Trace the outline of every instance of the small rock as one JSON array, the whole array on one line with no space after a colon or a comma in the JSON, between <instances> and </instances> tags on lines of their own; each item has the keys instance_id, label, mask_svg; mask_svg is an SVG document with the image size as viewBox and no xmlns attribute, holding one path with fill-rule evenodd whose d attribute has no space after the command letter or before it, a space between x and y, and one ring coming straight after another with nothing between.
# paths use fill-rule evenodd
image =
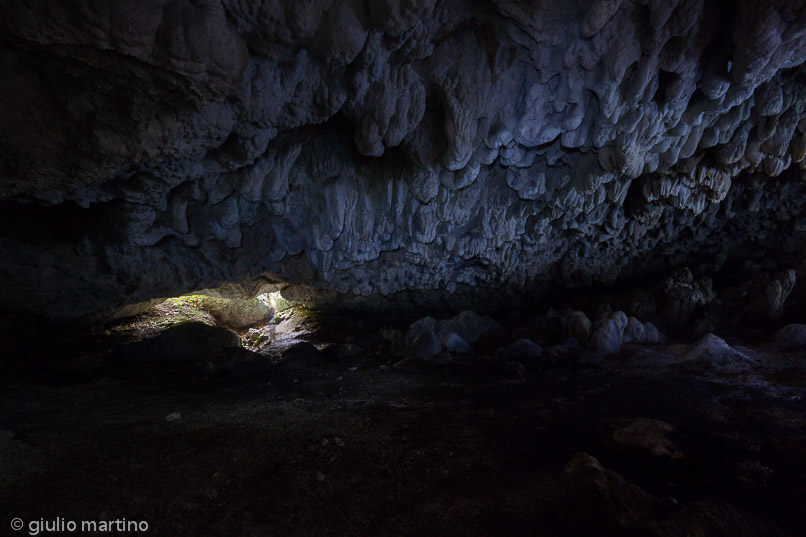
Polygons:
<instances>
[{"instance_id":1,"label":"small rock","mask_svg":"<svg viewBox=\"0 0 806 537\"><path fill-rule=\"evenodd\" d=\"M614 442L620 445L646 451L656 456L667 456L674 459L682 457L682 453L678 451L668 437L674 430L674 426L662 421L649 418L638 418L626 427L616 430L612 437Z\"/></svg>"},{"instance_id":2,"label":"small rock","mask_svg":"<svg viewBox=\"0 0 806 537\"><path fill-rule=\"evenodd\" d=\"M424 360L432 357L440 353L442 349L441 344L436 334L432 329L425 327L420 330L417 336L408 348L407 354L410 358Z\"/></svg>"},{"instance_id":3,"label":"small rock","mask_svg":"<svg viewBox=\"0 0 806 537\"><path fill-rule=\"evenodd\" d=\"M165 421L167 422L171 422L176 421L181 419L182 417L181 413L177 412L172 412L165 417Z\"/></svg>"},{"instance_id":4,"label":"small rock","mask_svg":"<svg viewBox=\"0 0 806 537\"><path fill-rule=\"evenodd\" d=\"M451 353L468 354L472 352L470 344L455 332L449 332L440 338L442 346L446 351Z\"/></svg>"},{"instance_id":5,"label":"small rock","mask_svg":"<svg viewBox=\"0 0 806 537\"><path fill-rule=\"evenodd\" d=\"M773 339L774 343L782 347L789 348L794 348L806 345L806 324L791 324L781 328L774 334Z\"/></svg>"},{"instance_id":6,"label":"small rock","mask_svg":"<svg viewBox=\"0 0 806 537\"><path fill-rule=\"evenodd\" d=\"M505 370L508 375L518 377L523 377L527 374L524 366L521 362L517 361L510 361L505 364Z\"/></svg>"}]
</instances>

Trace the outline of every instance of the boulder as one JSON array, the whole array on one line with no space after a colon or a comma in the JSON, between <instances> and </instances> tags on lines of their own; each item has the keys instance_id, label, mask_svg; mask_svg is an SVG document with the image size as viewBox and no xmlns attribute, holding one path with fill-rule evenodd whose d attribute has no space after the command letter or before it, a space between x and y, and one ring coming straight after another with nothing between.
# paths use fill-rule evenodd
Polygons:
<instances>
[{"instance_id":1,"label":"boulder","mask_svg":"<svg viewBox=\"0 0 806 537\"><path fill-rule=\"evenodd\" d=\"M782 347L789 348L795 348L803 346L806 346L806 324L791 324L781 328L774 334L773 339L774 343Z\"/></svg>"},{"instance_id":2,"label":"boulder","mask_svg":"<svg viewBox=\"0 0 806 537\"><path fill-rule=\"evenodd\" d=\"M664 339L664 337L658 330L655 325L649 322L643 323L644 333L644 343L655 344L661 343Z\"/></svg>"},{"instance_id":3,"label":"boulder","mask_svg":"<svg viewBox=\"0 0 806 537\"><path fill-rule=\"evenodd\" d=\"M442 346L436 333L431 328L423 327L407 349L407 356L414 359L425 360L434 357L442 351Z\"/></svg>"},{"instance_id":4,"label":"boulder","mask_svg":"<svg viewBox=\"0 0 806 537\"><path fill-rule=\"evenodd\" d=\"M468 354L472 352L472 348L469 343L456 333L454 332L450 332L440 337L440 341L444 350L450 353Z\"/></svg>"},{"instance_id":5,"label":"boulder","mask_svg":"<svg viewBox=\"0 0 806 537\"><path fill-rule=\"evenodd\" d=\"M498 352L503 356L511 358L526 358L530 359L539 358L542 354L542 349L539 345L528 339L521 339L505 347L501 348Z\"/></svg>"},{"instance_id":6,"label":"boulder","mask_svg":"<svg viewBox=\"0 0 806 537\"><path fill-rule=\"evenodd\" d=\"M605 314L600 322L598 327L593 333L588 341L588 348L593 352L602 355L609 355L618 354L621 349L623 334L628 322L627 317L622 311L618 311L610 314Z\"/></svg>"},{"instance_id":7,"label":"boulder","mask_svg":"<svg viewBox=\"0 0 806 537\"><path fill-rule=\"evenodd\" d=\"M420 319L411 324L405 335L405 344L406 348L410 347L413 342L419 335L421 331L427 328L433 331L436 331L437 321L434 317L427 316Z\"/></svg>"},{"instance_id":8,"label":"boulder","mask_svg":"<svg viewBox=\"0 0 806 537\"><path fill-rule=\"evenodd\" d=\"M640 343L644 342L645 336L645 332L644 325L639 320L634 317L629 317L626 327L623 334L622 343Z\"/></svg>"},{"instance_id":9,"label":"boulder","mask_svg":"<svg viewBox=\"0 0 806 537\"><path fill-rule=\"evenodd\" d=\"M436 330L440 338L449 333L454 332L467 342L471 344L476 342L488 332L495 327L495 323L489 316L482 316L470 310L465 310L454 317L450 319L440 321L437 325Z\"/></svg>"},{"instance_id":10,"label":"boulder","mask_svg":"<svg viewBox=\"0 0 806 537\"><path fill-rule=\"evenodd\" d=\"M565 317L551 307L545 314L533 320L526 329L514 331L512 335L514 340L524 338L540 340L549 344L557 344L563 341L565 337Z\"/></svg>"},{"instance_id":11,"label":"boulder","mask_svg":"<svg viewBox=\"0 0 806 537\"><path fill-rule=\"evenodd\" d=\"M568 336L577 340L578 342L583 343L587 340L591 332L591 322L587 316L582 311L570 311L565 318L565 325Z\"/></svg>"}]
</instances>

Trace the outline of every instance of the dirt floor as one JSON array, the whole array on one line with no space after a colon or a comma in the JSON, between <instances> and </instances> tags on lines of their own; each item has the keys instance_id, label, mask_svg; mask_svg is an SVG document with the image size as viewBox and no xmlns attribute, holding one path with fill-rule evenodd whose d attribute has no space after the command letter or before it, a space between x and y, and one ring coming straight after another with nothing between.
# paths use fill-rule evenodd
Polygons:
<instances>
[{"instance_id":1,"label":"dirt floor","mask_svg":"<svg viewBox=\"0 0 806 537\"><path fill-rule=\"evenodd\" d=\"M326 340L363 346L360 353L314 365L285 366L275 353L246 369L207 374L197 365L169 367L146 361L94 370L66 381L29 371L5 377L0 388L0 506L2 534L28 535L30 521L90 521L113 520L147 521L149 536L554 536L571 535L678 536L798 536L806 534L806 361L799 355L757 347L743 349L760 362L750 371L728 373L711 368L687 369L652 361L651 348L628 347L618 359L595 361L575 359L523 361L525 372L487 356L466 356L437 364L399 363L371 333L346 325L308 335L315 344ZM15 516L26 524L20 532L8 528ZM296 341L307 337L304 330L291 336ZM108 363L116 351L103 356Z\"/></svg>"}]
</instances>

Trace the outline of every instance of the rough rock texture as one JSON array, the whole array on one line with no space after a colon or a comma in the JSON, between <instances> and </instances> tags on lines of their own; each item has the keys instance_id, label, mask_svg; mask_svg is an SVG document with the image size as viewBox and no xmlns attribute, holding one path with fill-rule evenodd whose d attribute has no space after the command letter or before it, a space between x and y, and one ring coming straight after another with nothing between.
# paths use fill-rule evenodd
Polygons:
<instances>
[{"instance_id":1,"label":"rough rock texture","mask_svg":"<svg viewBox=\"0 0 806 537\"><path fill-rule=\"evenodd\" d=\"M784 257L803 247L805 186L799 176L806 152L806 75L806 12L803 1L609 0L558 2L427 0L244 2L238 0L66 2L8 0L0 5L0 277L4 284L0 309L45 313L57 318L74 318L107 308L230 282L291 282L286 295L320 303L334 293L396 300L463 296L471 301L550 282L571 286L604 283L670 265L697 253L717 269L733 258L770 253Z\"/></svg>"}]
</instances>

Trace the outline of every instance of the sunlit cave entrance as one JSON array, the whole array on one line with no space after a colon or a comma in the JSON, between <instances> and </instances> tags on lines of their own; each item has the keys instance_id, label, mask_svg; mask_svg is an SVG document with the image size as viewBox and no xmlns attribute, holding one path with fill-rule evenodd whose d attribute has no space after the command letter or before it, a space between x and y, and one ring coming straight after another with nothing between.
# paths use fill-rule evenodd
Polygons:
<instances>
[{"instance_id":1,"label":"sunlit cave entrance","mask_svg":"<svg viewBox=\"0 0 806 537\"><path fill-rule=\"evenodd\" d=\"M144 308L136 315L112 322L103 330L106 336L137 341L151 338L171 329L189 323L195 323L211 327L219 327L233 332L237 338L230 336L230 342L251 351L265 350L269 344L274 343L274 350L283 347L284 335L294 332L300 321L294 314L296 304L283 298L279 291L260 294L250 299L225 297L217 290L208 290L197 293L170 298Z\"/></svg>"}]
</instances>

